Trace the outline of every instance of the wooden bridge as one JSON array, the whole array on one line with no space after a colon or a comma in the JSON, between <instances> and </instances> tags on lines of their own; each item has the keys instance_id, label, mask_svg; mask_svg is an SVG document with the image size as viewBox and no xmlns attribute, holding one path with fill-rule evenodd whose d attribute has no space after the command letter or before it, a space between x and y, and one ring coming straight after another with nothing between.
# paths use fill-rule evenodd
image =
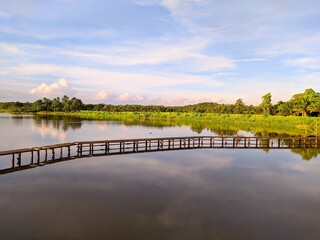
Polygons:
<instances>
[{"instance_id":1,"label":"wooden bridge","mask_svg":"<svg viewBox=\"0 0 320 240\"><path fill-rule=\"evenodd\" d=\"M5 167L0 167L0 175L13 172L45 165L69 160L79 158L97 156L104 156L120 154L126 154L147 152L164 151L194 149L284 149L307 148L320 148L320 137L249 137L235 136L231 137L223 136L192 136L190 137L178 137L156 138L127 139L115 140L91 141L85 141L59 144L47 146L27 148L0 152L0 166L5 165ZM6 161L7 165L2 162Z\"/></svg>"}]
</instances>

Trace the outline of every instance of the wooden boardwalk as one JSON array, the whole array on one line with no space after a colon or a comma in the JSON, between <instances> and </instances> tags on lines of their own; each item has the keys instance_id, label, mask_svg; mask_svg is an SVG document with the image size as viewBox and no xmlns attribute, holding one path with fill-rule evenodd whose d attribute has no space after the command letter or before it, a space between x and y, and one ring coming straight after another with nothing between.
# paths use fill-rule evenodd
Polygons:
<instances>
[{"instance_id":1,"label":"wooden boardwalk","mask_svg":"<svg viewBox=\"0 0 320 240\"><path fill-rule=\"evenodd\" d=\"M120 154L127 154L147 152L164 151L194 149L284 149L307 148L320 148L320 137L267 137L215 136L191 136L187 137L146 138L136 139L107 140L97 141L85 141L59 144L47 146L19 149L0 152L0 167L4 161L10 163L0 168L0 174L4 174L45 165L79 158L97 156L104 156Z\"/></svg>"}]
</instances>

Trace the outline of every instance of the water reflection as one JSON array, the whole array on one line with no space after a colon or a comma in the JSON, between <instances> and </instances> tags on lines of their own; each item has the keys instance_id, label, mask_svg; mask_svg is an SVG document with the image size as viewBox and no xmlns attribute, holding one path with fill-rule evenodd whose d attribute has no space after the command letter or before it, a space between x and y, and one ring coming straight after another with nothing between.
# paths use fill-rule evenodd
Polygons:
<instances>
[{"instance_id":1,"label":"water reflection","mask_svg":"<svg viewBox=\"0 0 320 240\"><path fill-rule=\"evenodd\" d=\"M38 134L43 138L49 136L52 138L59 140L59 142L63 142L66 141L66 132L64 131L59 130L59 128L56 128L51 125L44 125L38 124L40 125L33 126L31 127L32 131L36 132Z\"/></svg>"},{"instance_id":2,"label":"water reflection","mask_svg":"<svg viewBox=\"0 0 320 240\"><path fill-rule=\"evenodd\" d=\"M47 116L34 116L33 118L36 123L37 128L32 128L42 136L50 136L62 142L66 140L66 134L60 130L66 131L70 129L76 130L81 128L82 122L81 118L75 117ZM281 132L280 133L274 132L270 132L264 129L261 131L256 132L250 129L246 129L246 131L242 131L242 129L237 126L216 124L211 125L209 122L191 122L184 124L189 124L191 131L200 134L205 130L219 136L233 136L242 135L261 137L287 137L291 135ZM122 127L125 132L126 127L135 126L151 126L159 129L179 127L174 121L158 121L111 121L112 125L117 125ZM294 149L292 152L300 155L303 160L309 160L318 156L320 153L320 149ZM107 127L110 122L104 121L96 121L95 124L98 130L102 131L106 131ZM261 149L267 153L268 153L270 149Z\"/></svg>"},{"instance_id":3,"label":"water reflection","mask_svg":"<svg viewBox=\"0 0 320 240\"><path fill-rule=\"evenodd\" d=\"M306 162L300 161L288 151L272 151L268 154L258 151L226 151L197 150L193 151L166 152L95 158L72 161L11 175L1 176L0 186L1 236L5 239L216 239L249 239L280 239L317 239L320 233L318 210L320 206L319 176L320 168L320 161Z\"/></svg>"},{"instance_id":4,"label":"water reflection","mask_svg":"<svg viewBox=\"0 0 320 240\"><path fill-rule=\"evenodd\" d=\"M291 152L295 153L301 156L302 159L305 160L309 161L310 160L317 157L320 153L320 149L316 148L307 148L305 149L292 149Z\"/></svg>"},{"instance_id":5,"label":"water reflection","mask_svg":"<svg viewBox=\"0 0 320 240\"><path fill-rule=\"evenodd\" d=\"M72 118L54 118L43 116L45 117L34 116L33 118L35 122L36 126L45 127L49 127L54 128L58 130L68 131L69 129L76 130L81 128L81 125L82 123L80 119Z\"/></svg>"},{"instance_id":6,"label":"water reflection","mask_svg":"<svg viewBox=\"0 0 320 240\"><path fill-rule=\"evenodd\" d=\"M184 126L188 126L192 132L200 134L204 132L210 132L215 135L222 136L234 136L239 134L239 132L244 132L248 133L252 136L264 136L266 137L271 136L275 137L282 136L293 136L300 135L304 132L297 129L286 130L257 128L253 126L249 128L240 125L235 123L232 125L227 125L215 122L191 121L185 121L177 122L173 120L132 120L128 119L128 120L117 121L99 120L83 119L78 117L74 117L68 116L69 117L55 116L46 116L38 115L33 118L36 123L43 121L51 122L49 121L58 122L63 122L64 124L62 130L67 131L70 127L74 129L81 128L81 124L84 120L87 121L97 122L100 124L103 122L111 122L115 125L129 126L139 126L150 127L160 129L167 129L179 127Z\"/></svg>"},{"instance_id":7,"label":"water reflection","mask_svg":"<svg viewBox=\"0 0 320 240\"><path fill-rule=\"evenodd\" d=\"M238 126L232 125L223 125L215 123L195 122L183 122L177 123L173 121L126 121L122 122L99 120L85 120L74 117L43 116L23 115L0 114L0 129L2 136L1 138L5 140L0 142L0 150L4 150L47 145L66 142L89 140L116 139L126 138L147 137L187 136L194 135L195 132L200 135L207 135L230 136L238 135L247 136L270 136L274 137L281 136L290 136L285 131L273 132L269 132L264 129L244 129ZM309 160L318 156L320 151L314 150L299 150L292 151L301 156L302 159Z\"/></svg>"}]
</instances>

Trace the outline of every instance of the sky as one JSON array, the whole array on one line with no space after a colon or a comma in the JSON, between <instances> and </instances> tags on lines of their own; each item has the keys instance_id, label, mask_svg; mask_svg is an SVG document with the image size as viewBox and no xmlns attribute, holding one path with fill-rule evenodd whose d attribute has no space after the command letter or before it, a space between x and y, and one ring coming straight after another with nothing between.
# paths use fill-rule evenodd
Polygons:
<instances>
[{"instance_id":1,"label":"sky","mask_svg":"<svg viewBox=\"0 0 320 240\"><path fill-rule=\"evenodd\" d=\"M309 87L320 93L320 0L314 0L129 0L0 0L0 101L34 101L43 97L52 98L65 95L80 98L86 103L187 105L202 102L234 103L239 97L247 104L259 105L263 95L271 91L273 104L280 100L287 101L294 94L302 92Z\"/></svg>"}]
</instances>

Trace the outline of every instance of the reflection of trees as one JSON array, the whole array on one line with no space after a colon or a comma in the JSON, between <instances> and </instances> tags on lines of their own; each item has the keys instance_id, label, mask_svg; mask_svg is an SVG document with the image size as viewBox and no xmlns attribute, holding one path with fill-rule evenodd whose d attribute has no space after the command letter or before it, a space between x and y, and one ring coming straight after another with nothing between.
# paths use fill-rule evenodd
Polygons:
<instances>
[{"instance_id":1,"label":"reflection of trees","mask_svg":"<svg viewBox=\"0 0 320 240\"><path fill-rule=\"evenodd\" d=\"M202 122L193 122L192 124L191 122L190 128L193 132L197 132L199 135L205 128L205 124Z\"/></svg>"},{"instance_id":2,"label":"reflection of trees","mask_svg":"<svg viewBox=\"0 0 320 240\"><path fill-rule=\"evenodd\" d=\"M239 130L236 130L228 128L229 127L223 128L218 126L214 128L210 128L210 131L216 133L216 135L223 136L235 136L237 135Z\"/></svg>"},{"instance_id":3,"label":"reflection of trees","mask_svg":"<svg viewBox=\"0 0 320 240\"><path fill-rule=\"evenodd\" d=\"M9 116L12 121L13 121L15 125L20 125L22 124L24 119L29 118L33 117L31 116L33 115L17 114L13 114Z\"/></svg>"},{"instance_id":4,"label":"reflection of trees","mask_svg":"<svg viewBox=\"0 0 320 240\"><path fill-rule=\"evenodd\" d=\"M51 126L56 129L66 131L70 129L74 130L79 129L80 129L82 124L80 119L78 118L71 117L45 116L41 116L37 115L33 118L37 126L42 126L49 127Z\"/></svg>"},{"instance_id":5,"label":"reflection of trees","mask_svg":"<svg viewBox=\"0 0 320 240\"><path fill-rule=\"evenodd\" d=\"M266 130L261 131L263 132L258 131L260 132L254 132L253 135L257 137L288 137L291 135L283 133L269 132Z\"/></svg>"},{"instance_id":6,"label":"reflection of trees","mask_svg":"<svg viewBox=\"0 0 320 240\"><path fill-rule=\"evenodd\" d=\"M316 158L320 153L320 149L318 148L305 148L301 149L291 149L291 152L298 154L302 157L303 160L309 160L313 158Z\"/></svg>"}]
</instances>

